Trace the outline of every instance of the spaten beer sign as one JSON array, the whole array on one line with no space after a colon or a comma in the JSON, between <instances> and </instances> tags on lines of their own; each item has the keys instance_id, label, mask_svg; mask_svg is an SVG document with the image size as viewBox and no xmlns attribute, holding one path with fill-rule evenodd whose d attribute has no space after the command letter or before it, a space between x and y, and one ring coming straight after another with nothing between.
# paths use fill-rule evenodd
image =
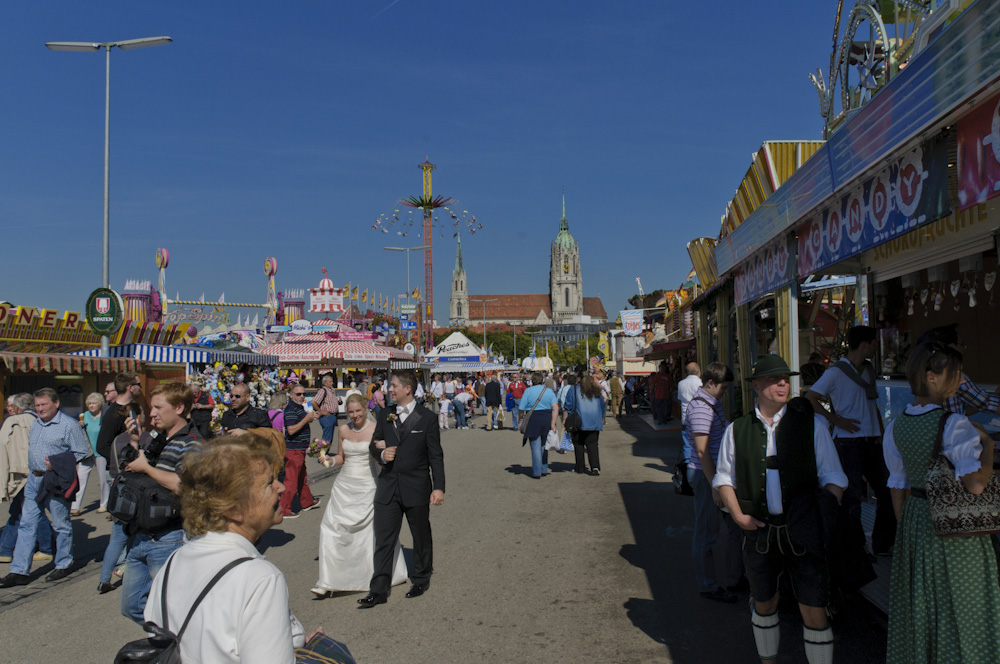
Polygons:
<instances>
[{"instance_id":1,"label":"spaten beer sign","mask_svg":"<svg viewBox=\"0 0 1000 664\"><path fill-rule=\"evenodd\" d=\"M96 334L110 336L117 332L122 326L124 319L124 306L120 295L114 290L107 288L98 288L89 295L86 306L86 316L88 325Z\"/></svg>"}]
</instances>

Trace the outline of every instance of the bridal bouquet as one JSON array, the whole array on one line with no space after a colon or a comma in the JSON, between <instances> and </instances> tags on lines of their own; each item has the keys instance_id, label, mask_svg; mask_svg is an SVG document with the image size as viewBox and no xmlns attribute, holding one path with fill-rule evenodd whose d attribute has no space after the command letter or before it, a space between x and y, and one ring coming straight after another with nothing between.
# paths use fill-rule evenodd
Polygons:
<instances>
[{"instance_id":1,"label":"bridal bouquet","mask_svg":"<svg viewBox=\"0 0 1000 664\"><path fill-rule=\"evenodd\" d=\"M331 442L318 437L312 441L309 446L307 452L308 456L315 458L326 455L327 452L331 446Z\"/></svg>"}]
</instances>

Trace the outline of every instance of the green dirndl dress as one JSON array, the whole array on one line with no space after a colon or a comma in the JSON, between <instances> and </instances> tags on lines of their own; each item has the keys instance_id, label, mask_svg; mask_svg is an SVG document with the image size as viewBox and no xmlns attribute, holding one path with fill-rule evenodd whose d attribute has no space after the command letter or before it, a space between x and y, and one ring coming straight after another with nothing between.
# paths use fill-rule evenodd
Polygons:
<instances>
[{"instance_id":1,"label":"green dirndl dress","mask_svg":"<svg viewBox=\"0 0 1000 664\"><path fill-rule=\"evenodd\" d=\"M890 606L887 651L887 664L909 664L920 662L973 664L1000 662L1000 576L991 535L942 539L935 534L927 499L911 496L904 502L903 517L898 526L890 579ZM935 409L920 415L903 414L893 424L893 439L902 459L912 488L923 489L943 409Z\"/></svg>"}]
</instances>

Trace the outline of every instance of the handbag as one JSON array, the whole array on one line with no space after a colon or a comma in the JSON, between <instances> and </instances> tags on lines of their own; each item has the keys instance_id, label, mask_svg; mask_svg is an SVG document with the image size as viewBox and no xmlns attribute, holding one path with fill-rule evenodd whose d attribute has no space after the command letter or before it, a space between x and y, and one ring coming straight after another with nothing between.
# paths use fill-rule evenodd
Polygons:
<instances>
[{"instance_id":1,"label":"handbag","mask_svg":"<svg viewBox=\"0 0 1000 664\"><path fill-rule=\"evenodd\" d=\"M966 537L985 534L1000 533L1000 483L995 475L990 477L983 492L978 495L968 492L961 481L955 478L955 468L942 453L945 424L951 413L944 412L940 419L931 462L925 482L925 491L935 532L940 537Z\"/></svg>"},{"instance_id":2,"label":"handbag","mask_svg":"<svg viewBox=\"0 0 1000 664\"><path fill-rule=\"evenodd\" d=\"M519 429L522 434L526 434L527 429L530 418L537 406L540 402L547 388L543 386L538 398L527 415L523 417L519 425Z\"/></svg>"},{"instance_id":3,"label":"handbag","mask_svg":"<svg viewBox=\"0 0 1000 664\"><path fill-rule=\"evenodd\" d=\"M163 628L148 620L142 628L154 636L128 643L119 650L113 664L181 664L180 649L180 641L193 614L207 594L222 577L235 567L253 558L245 557L234 560L221 569L208 583L193 603L177 635L170 632L167 608L167 587L170 569L174 557L170 557L164 569L164 578L161 590L161 612Z\"/></svg>"},{"instance_id":4,"label":"handbag","mask_svg":"<svg viewBox=\"0 0 1000 664\"><path fill-rule=\"evenodd\" d=\"M571 433L578 433L582 428L582 418L579 413L579 407L580 395L579 386L576 389L576 397L573 411L568 414L564 423L564 428Z\"/></svg>"},{"instance_id":5,"label":"handbag","mask_svg":"<svg viewBox=\"0 0 1000 664\"><path fill-rule=\"evenodd\" d=\"M559 449L562 451L574 451L574 446L572 440L572 438L568 432L564 432L564 433L560 440L559 445Z\"/></svg>"}]
</instances>

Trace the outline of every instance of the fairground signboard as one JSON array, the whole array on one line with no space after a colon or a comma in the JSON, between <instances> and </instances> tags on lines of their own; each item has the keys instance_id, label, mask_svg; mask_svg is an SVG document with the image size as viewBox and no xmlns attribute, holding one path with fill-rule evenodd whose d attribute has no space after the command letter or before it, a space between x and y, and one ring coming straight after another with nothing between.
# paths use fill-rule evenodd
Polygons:
<instances>
[{"instance_id":1,"label":"fairground signboard","mask_svg":"<svg viewBox=\"0 0 1000 664\"><path fill-rule=\"evenodd\" d=\"M88 325L96 334L110 336L117 332L121 327L124 321L124 306L121 296L114 290L102 287L95 290L89 296L86 304L85 313Z\"/></svg>"},{"instance_id":2,"label":"fairground signboard","mask_svg":"<svg viewBox=\"0 0 1000 664\"><path fill-rule=\"evenodd\" d=\"M639 310L620 311L620 317L625 334L629 336L637 336L642 332L643 318L643 312Z\"/></svg>"}]
</instances>

